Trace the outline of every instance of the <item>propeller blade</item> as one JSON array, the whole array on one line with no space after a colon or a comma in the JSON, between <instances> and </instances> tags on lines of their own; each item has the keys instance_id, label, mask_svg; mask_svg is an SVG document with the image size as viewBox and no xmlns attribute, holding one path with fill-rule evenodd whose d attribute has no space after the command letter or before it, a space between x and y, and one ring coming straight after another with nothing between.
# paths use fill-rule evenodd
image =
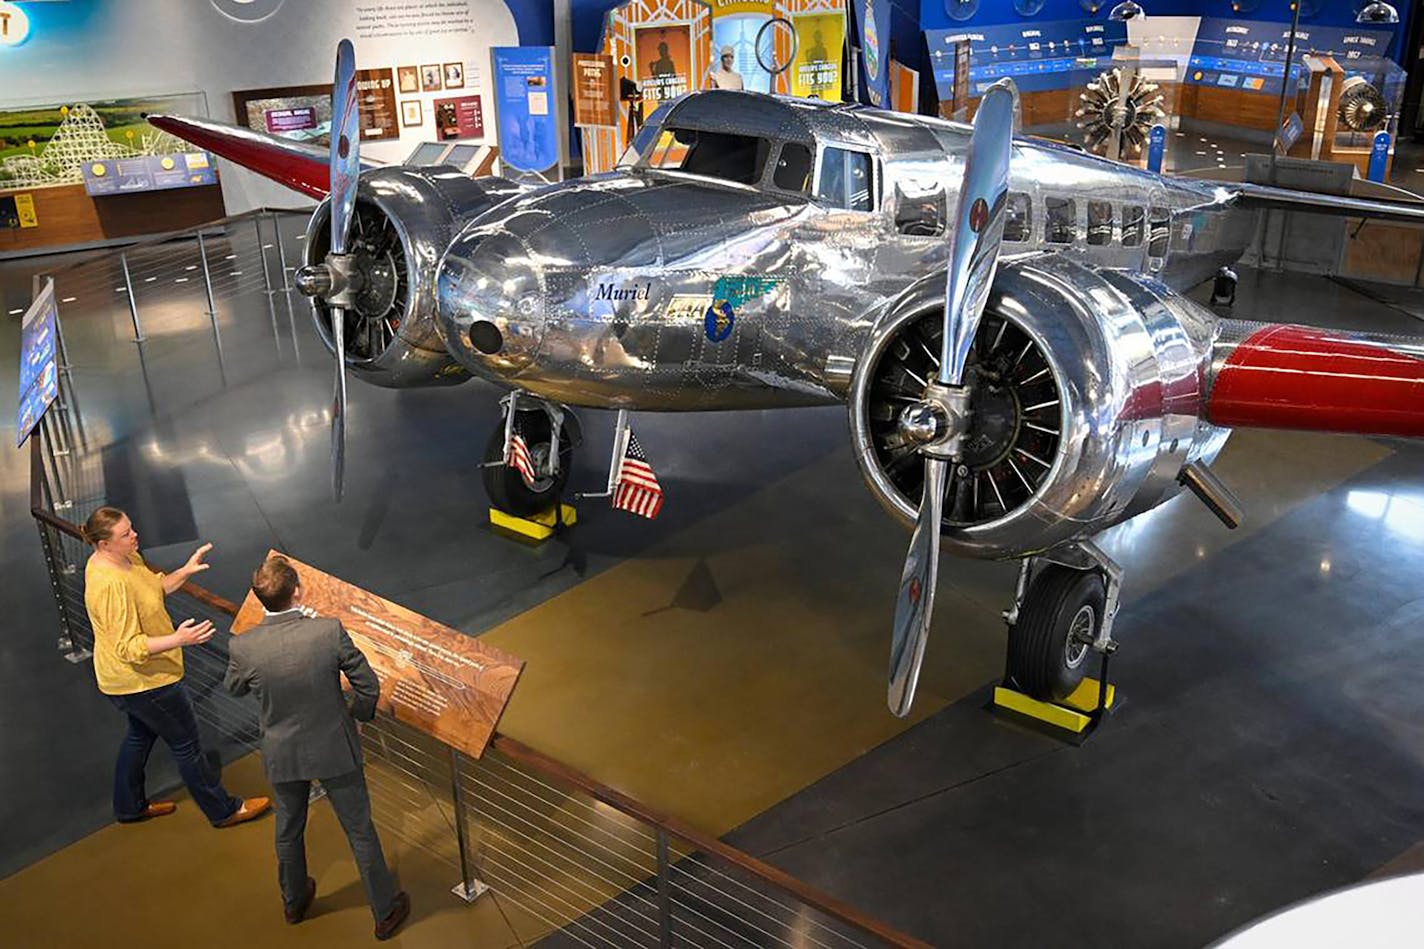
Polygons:
<instances>
[{"instance_id":1,"label":"propeller blade","mask_svg":"<svg viewBox=\"0 0 1424 949\"><path fill-rule=\"evenodd\" d=\"M925 477L918 518L907 555L896 603L891 653L888 704L894 716L905 717L911 708L928 637L936 585L943 497L949 461L927 455L925 462Z\"/></svg>"},{"instance_id":2,"label":"propeller blade","mask_svg":"<svg viewBox=\"0 0 1424 949\"><path fill-rule=\"evenodd\" d=\"M349 39L343 39L338 46L333 91L330 166L331 200L331 253L345 254L356 195L356 187L360 169L359 154L359 118L354 49Z\"/></svg>"},{"instance_id":3,"label":"propeller blade","mask_svg":"<svg viewBox=\"0 0 1424 949\"><path fill-rule=\"evenodd\" d=\"M939 381L943 385L961 385L972 342L993 280L1003 233L1017 94L1009 80L999 80L984 94L975 117L956 211L948 268L944 336Z\"/></svg>"},{"instance_id":4,"label":"propeller blade","mask_svg":"<svg viewBox=\"0 0 1424 949\"><path fill-rule=\"evenodd\" d=\"M344 372L345 360L344 319L345 309L333 306L330 310L332 319L331 329L337 367L335 375L332 422L332 442L331 446L333 489L335 500L341 502L344 492L345 424L347 400L346 377Z\"/></svg>"},{"instance_id":5,"label":"propeller blade","mask_svg":"<svg viewBox=\"0 0 1424 949\"><path fill-rule=\"evenodd\" d=\"M333 89L333 120L330 160L330 193L331 255L347 254L360 170L359 151L359 118L354 49L349 39L342 39L338 46ZM343 497L345 425L347 403L344 322L345 308L331 305L332 335L335 352L335 372L332 438L333 487L335 499L339 502Z\"/></svg>"}]
</instances>

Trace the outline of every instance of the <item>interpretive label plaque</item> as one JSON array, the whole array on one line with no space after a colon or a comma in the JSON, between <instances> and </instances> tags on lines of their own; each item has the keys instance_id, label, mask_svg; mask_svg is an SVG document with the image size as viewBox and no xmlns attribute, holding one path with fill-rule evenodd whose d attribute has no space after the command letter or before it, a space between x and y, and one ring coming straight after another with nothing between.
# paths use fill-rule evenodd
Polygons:
<instances>
[{"instance_id":1,"label":"interpretive label plaque","mask_svg":"<svg viewBox=\"0 0 1424 949\"><path fill-rule=\"evenodd\" d=\"M524 661L287 556L299 575L303 591L303 604L321 616L338 619L381 679L379 709L475 758L480 757L493 734L523 667ZM233 622L233 635L244 634L263 621L263 606L250 591Z\"/></svg>"}]
</instances>

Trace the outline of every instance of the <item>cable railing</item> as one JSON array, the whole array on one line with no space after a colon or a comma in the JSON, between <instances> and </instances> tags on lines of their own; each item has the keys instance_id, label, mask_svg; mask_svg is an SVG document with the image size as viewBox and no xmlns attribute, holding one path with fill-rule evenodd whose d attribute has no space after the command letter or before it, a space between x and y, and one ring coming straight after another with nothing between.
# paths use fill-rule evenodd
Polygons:
<instances>
[{"instance_id":1,"label":"cable railing","mask_svg":"<svg viewBox=\"0 0 1424 949\"><path fill-rule=\"evenodd\" d=\"M459 879L453 891L470 901L490 889L505 903L520 942L553 946L843 949L927 945L785 873L504 734L496 733L484 755L477 760L384 713L360 728L374 818L382 832L448 866ZM60 652L74 662L86 661L95 642L83 599L83 569L90 551L77 526L107 498L102 446L77 409L62 331L60 397L31 437L31 505L58 613ZM185 651L186 678L205 740L229 761L256 748L259 732L256 700L231 696L223 686L231 624L239 604L190 582L169 598L177 614L212 620L217 632L207 644ZM243 293L267 292L273 315L287 282L285 258L278 256L279 281L250 281ZM79 265L50 272L70 289L106 285ZM249 268L264 250L260 233L232 251ZM139 254L130 259L130 276L161 266ZM220 239L203 241L203 252L224 247ZM90 261L86 266L113 269L113 261Z\"/></svg>"}]
</instances>

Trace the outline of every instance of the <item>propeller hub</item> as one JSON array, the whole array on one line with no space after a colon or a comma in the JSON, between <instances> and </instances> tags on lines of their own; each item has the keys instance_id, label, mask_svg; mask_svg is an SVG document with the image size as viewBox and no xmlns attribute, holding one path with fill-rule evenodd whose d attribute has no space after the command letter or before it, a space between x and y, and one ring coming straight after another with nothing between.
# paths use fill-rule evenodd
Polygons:
<instances>
[{"instance_id":1,"label":"propeller hub","mask_svg":"<svg viewBox=\"0 0 1424 949\"><path fill-rule=\"evenodd\" d=\"M313 264L302 267L296 271L294 278L296 289L306 297L324 297L332 291L334 284L332 273L325 264Z\"/></svg>"},{"instance_id":2,"label":"propeller hub","mask_svg":"<svg viewBox=\"0 0 1424 949\"><path fill-rule=\"evenodd\" d=\"M949 427L949 421L944 411L937 403L925 401L908 405L901 412L898 421L898 428L902 436L909 442L917 446L927 445L941 438Z\"/></svg>"}]
</instances>

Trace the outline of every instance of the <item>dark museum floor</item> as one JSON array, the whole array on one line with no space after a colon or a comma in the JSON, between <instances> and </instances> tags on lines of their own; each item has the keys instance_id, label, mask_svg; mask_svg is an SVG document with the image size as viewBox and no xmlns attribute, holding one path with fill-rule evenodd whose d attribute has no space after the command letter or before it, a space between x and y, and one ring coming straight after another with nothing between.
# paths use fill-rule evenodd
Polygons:
<instances>
[{"instance_id":1,"label":"dark museum floor","mask_svg":"<svg viewBox=\"0 0 1424 949\"><path fill-rule=\"evenodd\" d=\"M907 539L860 485L841 409L634 418L636 429L668 491L663 516L651 524L585 501L577 529L537 549L490 532L477 464L496 415L496 389L476 383L452 390L394 392L353 384L346 502L330 500L325 417L332 366L304 318L267 310L250 232L217 253L221 361L187 249L134 255L146 344L136 347L115 267L106 259L60 278L61 311L85 428L101 445L110 499L131 511L153 561L174 564L202 539L217 543L204 584L235 600L264 551L274 546L473 635L486 635L529 663L501 728L936 945L1199 946L1290 902L1380 873L1424 868L1424 657L1424 445L1356 438L1241 431L1231 439L1218 470L1248 505L1247 524L1231 533L1188 497L1113 531L1104 544L1128 569L1115 668L1127 705L1083 748L1068 747L988 715L982 708L1000 665L1014 566L948 560L915 718L901 723L883 709L892 599ZM0 449L0 718L0 945L130 945L107 928L155 911L135 861L195 877L182 896L154 897L173 932L143 934L144 946L189 944L201 921L205 945L340 944L370 924L349 884L336 899L349 928L262 929L276 912L267 828L224 834L110 826L108 790L120 719L94 691L90 670L55 653L55 611L28 506L28 452ZM1364 292L1324 278L1246 272L1235 315L1402 333L1424 332L1418 294ZM459 916L446 882L411 873L418 913L400 945L458 945ZM17 325L34 270L69 260L0 263L0 388L15 388ZM589 487L604 477L611 418L589 411L575 479ZM233 778L255 793L255 770L244 762Z\"/></svg>"}]
</instances>

